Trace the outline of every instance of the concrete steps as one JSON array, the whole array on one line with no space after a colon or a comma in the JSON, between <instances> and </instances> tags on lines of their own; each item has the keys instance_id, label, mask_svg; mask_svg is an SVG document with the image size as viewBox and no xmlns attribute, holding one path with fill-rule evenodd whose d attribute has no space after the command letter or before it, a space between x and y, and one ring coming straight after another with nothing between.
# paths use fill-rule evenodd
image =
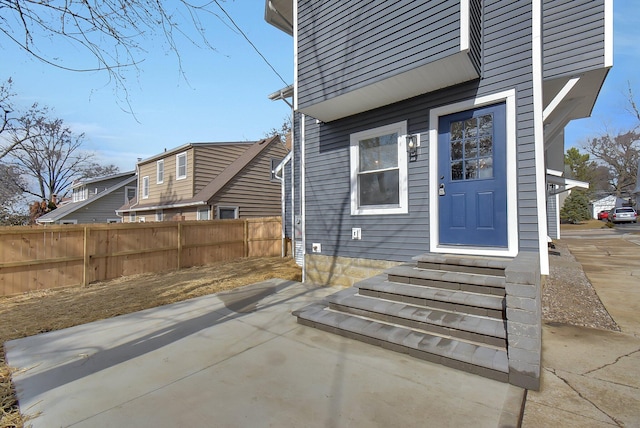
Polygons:
<instances>
[{"instance_id":1,"label":"concrete steps","mask_svg":"<svg viewBox=\"0 0 640 428\"><path fill-rule=\"evenodd\" d=\"M415 263L391 268L383 274L361 281L354 286L329 296L325 300L295 311L299 323L328 331L413 356L508 383L509 364L507 352L505 310L505 284L504 271L509 259L446 256L427 254L414 258Z\"/></svg>"}]
</instances>

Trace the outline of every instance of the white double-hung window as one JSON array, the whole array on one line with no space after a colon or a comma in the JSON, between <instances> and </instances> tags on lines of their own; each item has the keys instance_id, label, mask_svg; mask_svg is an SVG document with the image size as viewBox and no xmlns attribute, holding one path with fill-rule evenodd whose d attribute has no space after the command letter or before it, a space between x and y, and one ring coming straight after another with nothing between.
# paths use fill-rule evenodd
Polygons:
<instances>
[{"instance_id":1,"label":"white double-hung window","mask_svg":"<svg viewBox=\"0 0 640 428\"><path fill-rule=\"evenodd\" d=\"M162 184L164 180L164 160L160 160L156 162L157 176L157 184Z\"/></svg>"},{"instance_id":2,"label":"white double-hung window","mask_svg":"<svg viewBox=\"0 0 640 428\"><path fill-rule=\"evenodd\" d=\"M185 152L178 154L176 156L176 178L177 180L184 179L187 177L187 154L188 153Z\"/></svg>"},{"instance_id":3,"label":"white double-hung window","mask_svg":"<svg viewBox=\"0 0 640 428\"><path fill-rule=\"evenodd\" d=\"M149 176L145 176L143 177L142 186L142 198L145 199L149 198L149 185L150 187L149 180Z\"/></svg>"},{"instance_id":4,"label":"white double-hung window","mask_svg":"<svg viewBox=\"0 0 640 428\"><path fill-rule=\"evenodd\" d=\"M351 189L351 215L390 214L408 213L407 156L405 139L408 124L404 121L393 124L369 130L351 134L350 139Z\"/></svg>"}]
</instances>

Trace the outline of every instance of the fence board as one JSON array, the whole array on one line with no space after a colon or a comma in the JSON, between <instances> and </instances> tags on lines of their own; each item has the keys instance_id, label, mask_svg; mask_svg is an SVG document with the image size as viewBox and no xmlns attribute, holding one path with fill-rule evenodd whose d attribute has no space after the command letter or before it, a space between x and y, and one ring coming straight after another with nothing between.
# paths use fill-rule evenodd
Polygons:
<instances>
[{"instance_id":1,"label":"fence board","mask_svg":"<svg viewBox=\"0 0 640 428\"><path fill-rule=\"evenodd\" d=\"M92 282L145 273L175 270L243 257L280 256L282 249L280 216L257 219L116 224L66 225L15 227L0 228L0 295L11 295L48 288L84 285Z\"/></svg>"}]
</instances>

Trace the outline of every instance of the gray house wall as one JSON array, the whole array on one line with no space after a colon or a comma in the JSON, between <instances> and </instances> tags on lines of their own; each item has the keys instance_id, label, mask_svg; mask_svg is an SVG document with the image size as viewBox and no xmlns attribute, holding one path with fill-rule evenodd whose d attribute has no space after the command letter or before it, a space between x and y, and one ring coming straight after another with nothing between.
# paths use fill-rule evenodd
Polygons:
<instances>
[{"instance_id":1,"label":"gray house wall","mask_svg":"<svg viewBox=\"0 0 640 428\"><path fill-rule=\"evenodd\" d=\"M114 211L125 203L125 192L124 185L116 190L106 195L96 198L91 198L89 203L60 218L55 222L59 223L70 220L76 220L78 224L93 223L106 223L108 219L117 219L118 217ZM73 205L78 205L78 203L70 203ZM135 181L130 185L135 186ZM60 208L67 208L65 206Z\"/></svg>"},{"instance_id":2,"label":"gray house wall","mask_svg":"<svg viewBox=\"0 0 640 428\"><path fill-rule=\"evenodd\" d=\"M605 45L603 26L605 11L604 0L577 1L555 0L544 0L543 5L543 48L545 60L543 70L544 79L549 79L603 68Z\"/></svg>"},{"instance_id":3,"label":"gray house wall","mask_svg":"<svg viewBox=\"0 0 640 428\"><path fill-rule=\"evenodd\" d=\"M352 1L316 1L298 2L298 105L300 109L319 102L371 84L383 79L460 52L460 2L456 0L435 1L431 0L416 0L409 2L400 2L393 0L370 2L364 8L362 2ZM475 60L479 61L479 26L475 23L471 26L476 30L471 39Z\"/></svg>"},{"instance_id":4,"label":"gray house wall","mask_svg":"<svg viewBox=\"0 0 640 428\"><path fill-rule=\"evenodd\" d=\"M485 0L483 8L483 54L481 79L427 94L360 114L327 123L319 123L311 117L306 117L304 134L305 146L306 252L311 253L312 243L322 243L322 254L346 257L403 261L429 250L429 219L428 134L430 109L456 102L511 89L516 90L518 198L519 249L525 251L538 251L538 210L536 198L536 165L535 161L531 37L532 14L530 1L499 2ZM409 214L350 216L350 175L349 152L350 134L404 120L408 120L408 133L419 133L422 142L416 162L410 162L408 168ZM308 101L321 99L327 93L315 93L310 89L312 85L301 80L300 97ZM317 52L313 45L300 44L299 53L303 59ZM306 23L320 37L324 32L325 19L312 24ZM369 79L379 78L375 66L363 68L362 74ZM328 37L323 43L334 42L333 50L353 43ZM351 240L351 227L362 228L362 240ZM404 61L397 56L397 68L412 67L413 57ZM360 21L365 21L378 9L366 10L360 8ZM327 10L340 1L323 2ZM346 60L353 53L351 48L342 52ZM368 40L379 40L375 34L367 33ZM455 10L459 2L444 2ZM409 27L400 27L397 32L409 31ZM299 11L303 23L305 7ZM390 49L389 45L379 46L380 50ZM345 79L354 82L347 72ZM336 91L341 88L330 88L327 92ZM330 47L318 46L325 52ZM301 72L300 77L306 79L307 74ZM402 21L403 14L395 17Z\"/></svg>"}]
</instances>

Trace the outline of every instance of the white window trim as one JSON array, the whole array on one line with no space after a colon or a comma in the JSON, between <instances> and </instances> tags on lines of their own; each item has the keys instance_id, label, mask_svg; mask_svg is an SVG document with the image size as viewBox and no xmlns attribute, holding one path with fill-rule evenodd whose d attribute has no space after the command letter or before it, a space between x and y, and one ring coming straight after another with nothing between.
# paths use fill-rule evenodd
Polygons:
<instances>
[{"instance_id":1,"label":"white window trim","mask_svg":"<svg viewBox=\"0 0 640 428\"><path fill-rule=\"evenodd\" d=\"M471 255L489 255L511 257L517 256L518 250L518 221L517 198L517 168L516 145L516 93L514 89L463 101L430 110L429 149L429 203L430 251L436 253L451 253ZM438 129L440 117L497 103L505 101L506 118L507 210L507 227L508 241L506 249L497 249L474 247L457 247L453 248L439 245L439 208L437 167L438 155Z\"/></svg>"},{"instance_id":2,"label":"white window trim","mask_svg":"<svg viewBox=\"0 0 640 428\"><path fill-rule=\"evenodd\" d=\"M144 223L146 222L146 218L143 216L139 216L137 221L139 222L137 223Z\"/></svg>"},{"instance_id":3,"label":"white window trim","mask_svg":"<svg viewBox=\"0 0 640 428\"><path fill-rule=\"evenodd\" d=\"M188 178L187 177L188 166L187 157L187 152L183 152L176 155L176 180L180 180ZM180 158L184 156L185 171L184 175L180 175L179 173L180 165Z\"/></svg>"},{"instance_id":4,"label":"white window trim","mask_svg":"<svg viewBox=\"0 0 640 428\"><path fill-rule=\"evenodd\" d=\"M142 179L142 199L148 199L149 197L150 184L149 181L149 176L144 176Z\"/></svg>"},{"instance_id":5,"label":"white window trim","mask_svg":"<svg viewBox=\"0 0 640 428\"><path fill-rule=\"evenodd\" d=\"M234 210L234 219L238 219L239 217L239 207L237 206L217 206L216 209L216 219L220 219L220 210Z\"/></svg>"},{"instance_id":6,"label":"white window trim","mask_svg":"<svg viewBox=\"0 0 640 428\"><path fill-rule=\"evenodd\" d=\"M164 214L162 209L158 209L160 210L156 210L155 215L155 221L160 222L164 221Z\"/></svg>"},{"instance_id":7,"label":"white window trim","mask_svg":"<svg viewBox=\"0 0 640 428\"><path fill-rule=\"evenodd\" d=\"M137 218L136 212L130 212L129 215L129 222L132 223L136 221L136 216Z\"/></svg>"},{"instance_id":8,"label":"white window trim","mask_svg":"<svg viewBox=\"0 0 640 428\"><path fill-rule=\"evenodd\" d=\"M135 198L137 194L137 190L136 187L132 186L125 186L125 196L124 194L125 200L125 204L129 203L130 200ZM134 196L130 199L127 198L130 189L133 189L134 191Z\"/></svg>"},{"instance_id":9,"label":"white window trim","mask_svg":"<svg viewBox=\"0 0 640 428\"><path fill-rule=\"evenodd\" d=\"M355 133L350 135L350 153L351 201L351 215L373 215L404 214L408 213L408 174L407 155L405 139L407 132L407 121L403 121ZM390 206L375 206L359 207L359 200L358 182L359 160L359 141L365 139L397 132L398 138L397 146L398 150L399 186L399 204Z\"/></svg>"},{"instance_id":10,"label":"white window trim","mask_svg":"<svg viewBox=\"0 0 640 428\"><path fill-rule=\"evenodd\" d=\"M156 163L156 172L157 184L162 184L164 181L164 160L158 160Z\"/></svg>"},{"instance_id":11,"label":"white window trim","mask_svg":"<svg viewBox=\"0 0 640 428\"><path fill-rule=\"evenodd\" d=\"M197 211L197 220L200 221L205 221L210 220L211 216L211 212L210 207L205 207L207 208L199 208ZM201 213L203 213L206 212L207 214L207 218L201 218Z\"/></svg>"}]
</instances>

